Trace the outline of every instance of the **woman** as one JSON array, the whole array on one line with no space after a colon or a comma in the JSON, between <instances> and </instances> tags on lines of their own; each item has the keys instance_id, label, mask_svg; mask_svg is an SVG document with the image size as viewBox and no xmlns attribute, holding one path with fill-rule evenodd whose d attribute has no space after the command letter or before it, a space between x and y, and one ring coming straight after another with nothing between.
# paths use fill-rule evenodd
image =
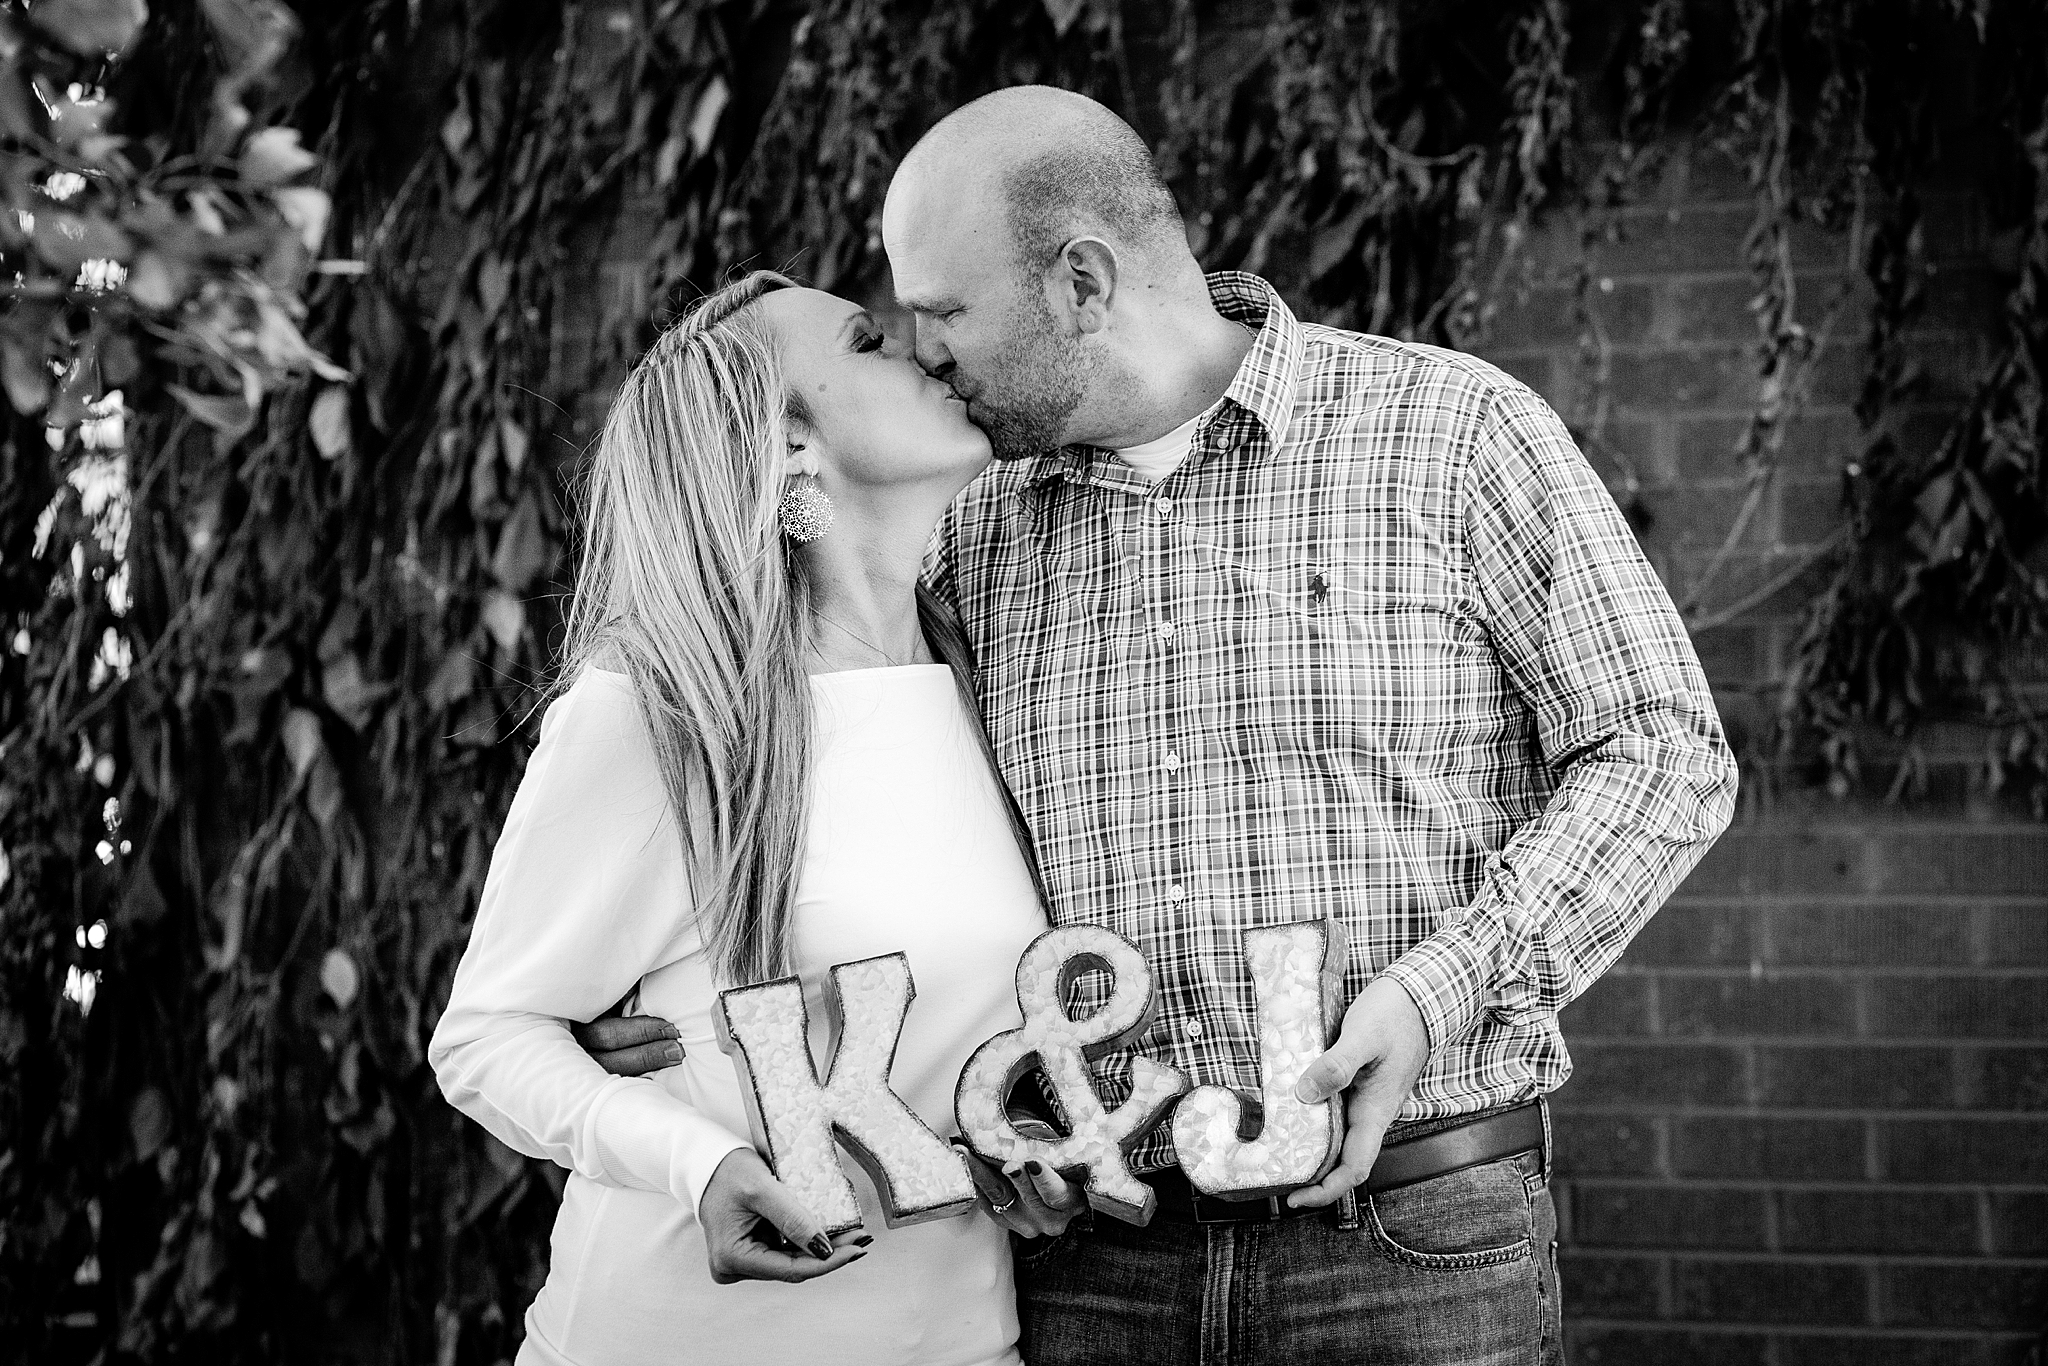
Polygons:
<instances>
[{"instance_id":1,"label":"woman","mask_svg":"<svg viewBox=\"0 0 2048 1366\"><path fill-rule=\"evenodd\" d=\"M952 1134L952 1084L978 1042L1018 1023L1013 966L1045 919L1019 829L956 671L958 636L915 593L922 551L942 511L991 456L948 387L924 375L857 306L762 271L708 298L659 340L621 388L600 438L586 492L586 540L562 680L497 847L472 934L428 1054L447 1098L514 1148L570 1167L545 1286L529 1311L521 1364L593 1366L761 1359L952 1363L1014 1362L1017 1331L1007 1233L1057 1232L1080 1199L1053 1175L978 1171L986 1197L976 1215L831 1240L749 1146L735 1069L713 1042L709 1013L719 988L793 974L804 980L817 1058L828 1056L820 985L829 964L905 950L916 984L891 1084L934 1130ZM676 1029L682 1061L650 1077L610 1076L576 1044L564 1021L592 1019L627 993ZM872 1190L856 1175L870 1229L882 1228Z\"/></svg>"}]
</instances>

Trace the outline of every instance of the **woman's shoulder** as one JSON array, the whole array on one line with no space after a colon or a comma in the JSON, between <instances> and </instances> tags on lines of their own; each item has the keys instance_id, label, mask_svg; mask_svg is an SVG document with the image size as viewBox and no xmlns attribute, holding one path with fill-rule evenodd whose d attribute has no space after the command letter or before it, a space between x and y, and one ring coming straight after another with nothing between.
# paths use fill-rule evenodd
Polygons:
<instances>
[{"instance_id":1,"label":"woman's shoulder","mask_svg":"<svg viewBox=\"0 0 2048 1366\"><path fill-rule=\"evenodd\" d=\"M545 771L557 781L581 779L613 792L632 792L647 782L659 785L658 767L646 722L630 679L622 673L586 666L548 705L541 724L540 741L532 762L534 769Z\"/></svg>"}]
</instances>

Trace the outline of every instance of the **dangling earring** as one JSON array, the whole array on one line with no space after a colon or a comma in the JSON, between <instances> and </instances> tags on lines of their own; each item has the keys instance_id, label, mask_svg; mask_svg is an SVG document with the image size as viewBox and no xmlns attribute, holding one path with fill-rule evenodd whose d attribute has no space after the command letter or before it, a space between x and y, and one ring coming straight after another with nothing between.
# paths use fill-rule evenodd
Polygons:
<instances>
[{"instance_id":1,"label":"dangling earring","mask_svg":"<svg viewBox=\"0 0 2048 1366\"><path fill-rule=\"evenodd\" d=\"M815 477L806 475L791 481L778 505L778 516L782 532L793 541L801 544L816 540L832 527L834 520L834 505Z\"/></svg>"}]
</instances>

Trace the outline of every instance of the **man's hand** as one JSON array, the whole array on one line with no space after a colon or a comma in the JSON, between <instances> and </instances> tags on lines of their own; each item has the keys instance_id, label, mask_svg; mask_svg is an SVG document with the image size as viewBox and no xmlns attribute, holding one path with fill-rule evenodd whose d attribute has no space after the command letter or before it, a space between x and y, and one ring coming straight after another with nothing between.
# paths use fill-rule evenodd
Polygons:
<instances>
[{"instance_id":1,"label":"man's hand","mask_svg":"<svg viewBox=\"0 0 2048 1366\"><path fill-rule=\"evenodd\" d=\"M1427 1031L1421 1015L1401 984L1382 976L1371 981L1348 1007L1336 1042L1306 1069L1296 1088L1297 1099L1312 1105L1346 1089L1346 1130L1339 1163L1320 1182L1293 1192L1286 1199L1291 1208L1310 1208L1330 1205L1365 1180L1376 1160L1384 1134L1429 1059Z\"/></svg>"},{"instance_id":2,"label":"man's hand","mask_svg":"<svg viewBox=\"0 0 2048 1366\"><path fill-rule=\"evenodd\" d=\"M720 1285L745 1280L800 1282L822 1276L864 1256L872 1237L855 1231L830 1240L814 1217L752 1149L736 1149L719 1164L703 1193L697 1216L705 1234L711 1278Z\"/></svg>"},{"instance_id":3,"label":"man's hand","mask_svg":"<svg viewBox=\"0 0 2048 1366\"><path fill-rule=\"evenodd\" d=\"M681 1063L685 1055L675 1027L659 1017L647 1016L618 1017L608 1015L584 1024L571 1022L570 1031L575 1041L607 1071L620 1076L638 1076Z\"/></svg>"}]
</instances>

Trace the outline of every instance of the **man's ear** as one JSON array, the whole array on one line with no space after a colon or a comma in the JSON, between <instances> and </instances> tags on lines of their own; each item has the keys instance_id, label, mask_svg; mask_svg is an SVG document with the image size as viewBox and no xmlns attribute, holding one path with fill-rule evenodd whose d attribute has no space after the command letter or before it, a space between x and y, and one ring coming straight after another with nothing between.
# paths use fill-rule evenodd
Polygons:
<instances>
[{"instance_id":1,"label":"man's ear","mask_svg":"<svg viewBox=\"0 0 2048 1366\"><path fill-rule=\"evenodd\" d=\"M1095 334L1106 329L1118 286L1118 262L1113 248L1101 238L1089 236L1073 238L1063 246L1051 270L1051 286L1057 312L1065 317L1078 334Z\"/></svg>"}]
</instances>

